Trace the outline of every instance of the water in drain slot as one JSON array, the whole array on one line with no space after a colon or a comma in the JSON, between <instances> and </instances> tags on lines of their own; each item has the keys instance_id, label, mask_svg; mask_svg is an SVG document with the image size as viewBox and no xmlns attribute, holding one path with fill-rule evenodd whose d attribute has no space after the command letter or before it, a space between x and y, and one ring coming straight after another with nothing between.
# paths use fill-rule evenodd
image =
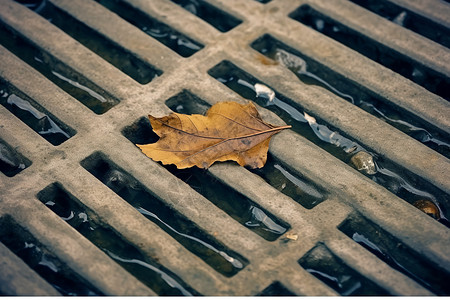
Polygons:
<instances>
[{"instance_id":1,"label":"water in drain slot","mask_svg":"<svg viewBox=\"0 0 450 300\"><path fill-rule=\"evenodd\" d=\"M392 104L385 102L382 98L372 94L368 89L351 82L342 75L334 71L277 40L271 36L266 34L251 44L253 48L274 61L272 63L279 63L287 68L291 71L304 83L323 87L344 99L354 104L369 113L377 117L445 156L450 158L450 141L448 135L432 125L427 125L417 117L412 116L404 110L397 108Z\"/></svg>"},{"instance_id":2,"label":"water in drain slot","mask_svg":"<svg viewBox=\"0 0 450 300\"><path fill-rule=\"evenodd\" d=\"M212 237L208 235L197 226L179 213L165 204L132 176L109 160L102 153L95 153L81 162L82 166L141 213L145 217L160 227L190 251L202 259L217 271L226 276L231 277L244 268L249 262L237 253L225 247Z\"/></svg>"},{"instance_id":3,"label":"water in drain slot","mask_svg":"<svg viewBox=\"0 0 450 300\"><path fill-rule=\"evenodd\" d=\"M303 5L289 15L293 19L298 21L337 41L394 71L422 86L428 90L450 101L450 92L448 88L450 84L450 79L437 71L429 68L416 61L364 35L325 15L308 5Z\"/></svg>"},{"instance_id":4,"label":"water in drain slot","mask_svg":"<svg viewBox=\"0 0 450 300\"><path fill-rule=\"evenodd\" d=\"M327 199L327 193L302 176L291 170L284 164L271 155L269 153L267 161L265 166L259 170L257 169L251 171L260 176L267 182L282 193L290 197L295 201L299 203L304 207L310 210Z\"/></svg>"},{"instance_id":5,"label":"water in drain slot","mask_svg":"<svg viewBox=\"0 0 450 300\"><path fill-rule=\"evenodd\" d=\"M133 53L123 48L100 33L96 31L72 16L67 12L52 4L48 3L45 8L40 13L42 16L76 40L100 56L121 71L136 81L141 84L146 84L162 74L162 71L142 60Z\"/></svg>"},{"instance_id":6,"label":"water in drain slot","mask_svg":"<svg viewBox=\"0 0 450 300\"><path fill-rule=\"evenodd\" d=\"M83 206L75 197L70 194L57 182L48 186L38 194L38 198L50 209L85 237L98 247L130 273L153 290L157 295L178 295L191 296L197 293L187 286L174 274L160 265L153 259L143 254L139 249L127 242L113 230L97 221L98 218L88 209Z\"/></svg>"},{"instance_id":7,"label":"water in drain slot","mask_svg":"<svg viewBox=\"0 0 450 300\"><path fill-rule=\"evenodd\" d=\"M363 152L368 153L373 160L373 169L368 167L369 161L361 162L365 167L359 170L364 174L379 184L385 187L398 196L411 204L418 200L425 199L433 202L441 212L439 221L446 226L450 227L447 216L450 206L449 196L405 169L374 153L334 130L328 125L319 124L324 122L304 113L299 104L292 101L274 90L276 96L270 101L266 94L262 94L254 87L258 84L265 85L253 76L240 69L229 61L223 61L208 71L210 75L243 97L249 99L274 112L288 124L292 126L293 130L344 162L359 165L359 162L351 161L355 154Z\"/></svg>"},{"instance_id":8,"label":"water in drain slot","mask_svg":"<svg viewBox=\"0 0 450 300\"><path fill-rule=\"evenodd\" d=\"M39 72L73 97L97 114L102 114L120 102L109 94L104 91L94 84L90 82L83 76L79 74L53 57L49 54L41 50L23 37L19 33L9 30L0 23L0 31L2 31L2 35L0 35L0 43L10 51Z\"/></svg>"},{"instance_id":9,"label":"water in drain slot","mask_svg":"<svg viewBox=\"0 0 450 300\"><path fill-rule=\"evenodd\" d=\"M239 25L242 21L227 13L213 6L205 1L201 0L171 0L191 13L197 16L210 24L217 29L222 32L226 32L230 30Z\"/></svg>"},{"instance_id":10,"label":"water in drain slot","mask_svg":"<svg viewBox=\"0 0 450 300\"><path fill-rule=\"evenodd\" d=\"M187 114L200 114L204 115L211 105L210 105L199 97L187 90L184 90L179 93L165 101L166 106L167 106L173 111L178 113Z\"/></svg>"},{"instance_id":11,"label":"water in drain slot","mask_svg":"<svg viewBox=\"0 0 450 300\"><path fill-rule=\"evenodd\" d=\"M164 24L149 16L127 3L116 1L106 0L95 0L112 11L116 13L121 17L130 23L139 28L146 33L174 51L184 57L189 57L204 47L200 44Z\"/></svg>"},{"instance_id":12,"label":"water in drain slot","mask_svg":"<svg viewBox=\"0 0 450 300\"><path fill-rule=\"evenodd\" d=\"M323 244L319 243L299 260L299 264L311 274L338 292L341 296L372 295L389 295L389 293L348 266L339 258L335 255Z\"/></svg>"},{"instance_id":13,"label":"water in drain slot","mask_svg":"<svg viewBox=\"0 0 450 300\"><path fill-rule=\"evenodd\" d=\"M11 177L17 174L26 168L31 165L31 161L30 161L10 146L4 141L0 138L0 171L7 176Z\"/></svg>"},{"instance_id":14,"label":"water in drain slot","mask_svg":"<svg viewBox=\"0 0 450 300\"><path fill-rule=\"evenodd\" d=\"M422 258L420 254L409 248L388 232L369 220L357 214L351 214L338 228L338 229L393 268L397 270L416 281L428 289L439 295L448 295L450 291L448 284L450 278L450 274L446 271L438 266Z\"/></svg>"},{"instance_id":15,"label":"water in drain slot","mask_svg":"<svg viewBox=\"0 0 450 300\"><path fill-rule=\"evenodd\" d=\"M424 17L406 8L389 1L379 0L349 0L397 24L420 34L448 48L450 47L450 30L443 25L430 19Z\"/></svg>"},{"instance_id":16,"label":"water in drain slot","mask_svg":"<svg viewBox=\"0 0 450 300\"><path fill-rule=\"evenodd\" d=\"M43 108L39 105L18 92L14 91L3 84L0 79L0 103L31 128L38 133L53 145L57 146L64 142L75 134L75 131L51 115Z\"/></svg>"},{"instance_id":17,"label":"water in drain slot","mask_svg":"<svg viewBox=\"0 0 450 300\"><path fill-rule=\"evenodd\" d=\"M36 272L64 296L96 296L103 294L93 287L62 262L42 244L27 231L15 222L11 217L7 216L0 220L0 241L27 264L32 269Z\"/></svg>"}]
</instances>

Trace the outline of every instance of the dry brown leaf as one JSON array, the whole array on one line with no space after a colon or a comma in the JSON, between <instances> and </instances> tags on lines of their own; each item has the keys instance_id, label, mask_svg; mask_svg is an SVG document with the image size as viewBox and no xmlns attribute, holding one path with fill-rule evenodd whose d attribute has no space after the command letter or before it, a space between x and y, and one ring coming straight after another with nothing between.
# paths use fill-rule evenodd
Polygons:
<instances>
[{"instance_id":1,"label":"dry brown leaf","mask_svg":"<svg viewBox=\"0 0 450 300\"><path fill-rule=\"evenodd\" d=\"M160 161L164 164L174 164L180 169L196 166L202 168L207 168L216 161L223 161L232 160L236 161L242 166L248 166L252 168L261 168L266 162L269 143L271 136L291 126L283 126L277 127L267 123L262 120L254 104L250 102L244 105L234 102L221 102L214 105L207 111L206 116L197 114L189 115L174 113L161 118L149 117L153 130L160 138L155 144L137 145L146 155L156 161Z\"/></svg>"}]
</instances>

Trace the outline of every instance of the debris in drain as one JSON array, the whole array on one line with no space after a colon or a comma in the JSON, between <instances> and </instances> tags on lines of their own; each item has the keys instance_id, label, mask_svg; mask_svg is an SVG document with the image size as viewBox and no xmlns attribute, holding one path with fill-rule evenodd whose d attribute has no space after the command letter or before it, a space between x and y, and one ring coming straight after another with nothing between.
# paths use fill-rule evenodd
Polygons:
<instances>
[{"instance_id":1,"label":"debris in drain","mask_svg":"<svg viewBox=\"0 0 450 300\"><path fill-rule=\"evenodd\" d=\"M296 241L298 238L298 234L293 233L290 233L286 234L286 237L287 239Z\"/></svg>"},{"instance_id":2,"label":"debris in drain","mask_svg":"<svg viewBox=\"0 0 450 300\"><path fill-rule=\"evenodd\" d=\"M315 118L311 116L304 112L304 116L312 130L313 130L317 137L319 137L321 140L334 145L341 148L347 153L354 151L358 148L358 145L354 142L346 138L341 135L336 131L331 131L328 127L324 125L318 124Z\"/></svg>"},{"instance_id":3,"label":"debris in drain","mask_svg":"<svg viewBox=\"0 0 450 300\"><path fill-rule=\"evenodd\" d=\"M26 164L24 163L24 159L15 151L0 139L0 171L7 176L11 177L15 175L21 171L26 168Z\"/></svg>"},{"instance_id":4,"label":"debris in drain","mask_svg":"<svg viewBox=\"0 0 450 300\"><path fill-rule=\"evenodd\" d=\"M439 209L432 201L428 200L418 200L413 203L414 206L423 212L437 220L438 220L441 218Z\"/></svg>"},{"instance_id":5,"label":"debris in drain","mask_svg":"<svg viewBox=\"0 0 450 300\"><path fill-rule=\"evenodd\" d=\"M137 146L149 157L164 164L174 164L180 169L196 166L200 168L207 168L215 162L231 160L237 161L242 166L248 166L252 168L262 168L267 160L267 153L271 136L283 130L291 127L290 125L278 127L264 122L260 116L254 104L250 102L244 105L234 102L221 102L212 106L207 112L205 116L195 114L189 115L174 113L161 118L149 117L153 129L160 137L157 143Z\"/></svg>"},{"instance_id":6,"label":"debris in drain","mask_svg":"<svg viewBox=\"0 0 450 300\"><path fill-rule=\"evenodd\" d=\"M352 157L350 161L353 166L359 171L362 172L367 175L373 175L377 173L376 166L374 162L373 157L372 155L364 151L359 151Z\"/></svg>"},{"instance_id":7,"label":"debris in drain","mask_svg":"<svg viewBox=\"0 0 450 300\"><path fill-rule=\"evenodd\" d=\"M350 102L354 104L354 100L353 97L340 91L334 87L325 80L313 73L307 71L307 64L305 60L297 56L282 49L276 49L274 57L276 61L280 63L291 71L298 76L302 75L306 76L315 81L320 85L322 85L334 93L345 99L349 100Z\"/></svg>"},{"instance_id":8,"label":"debris in drain","mask_svg":"<svg viewBox=\"0 0 450 300\"><path fill-rule=\"evenodd\" d=\"M269 101L273 101L273 100L275 97L275 93L272 89L262 84L258 83L254 85L254 86L257 98L258 97L264 97L268 98Z\"/></svg>"}]
</instances>

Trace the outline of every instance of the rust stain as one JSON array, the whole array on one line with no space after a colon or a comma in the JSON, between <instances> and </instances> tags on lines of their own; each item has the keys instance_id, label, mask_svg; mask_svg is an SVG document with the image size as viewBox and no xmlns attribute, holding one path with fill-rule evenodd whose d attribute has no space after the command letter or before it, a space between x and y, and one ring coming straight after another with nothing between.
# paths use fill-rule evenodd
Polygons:
<instances>
[{"instance_id":1,"label":"rust stain","mask_svg":"<svg viewBox=\"0 0 450 300\"><path fill-rule=\"evenodd\" d=\"M256 56L256 60L257 60L264 65L276 65L280 64L278 62L271 59L259 53L257 53Z\"/></svg>"}]
</instances>

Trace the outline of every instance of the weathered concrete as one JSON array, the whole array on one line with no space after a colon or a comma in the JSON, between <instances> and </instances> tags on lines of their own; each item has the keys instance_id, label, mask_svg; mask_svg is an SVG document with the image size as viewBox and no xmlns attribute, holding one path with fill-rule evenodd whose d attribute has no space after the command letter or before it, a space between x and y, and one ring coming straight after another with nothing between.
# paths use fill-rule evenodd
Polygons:
<instances>
[{"instance_id":1,"label":"weathered concrete","mask_svg":"<svg viewBox=\"0 0 450 300\"><path fill-rule=\"evenodd\" d=\"M450 160L341 98L319 87L305 84L283 66L263 64L250 44L266 33L332 69L445 132L450 134L450 106L447 101L380 65L292 19L287 15L306 2L326 14L424 64L449 77L450 53L448 49L343 0L273 0L265 5L253 0L213 0L207 1L244 21L229 32L223 33L168 0L125 0L131 5L203 44L204 48L188 58L182 57L94 1L50 0L52 4L85 24L137 58L164 72L146 85L141 85L34 12L12 1L0 2L0 22L13 29L56 60L66 65L120 101L104 114L96 114L0 45L0 78L38 103L77 132L60 146L53 146L0 105L0 137L31 161L32 165L13 177L8 177L0 172L0 216L11 216L72 269L107 295L154 295L152 291L43 205L35 196L47 186L57 181L106 224L141 251L177 275L189 286L203 295L256 295L276 280L296 295L339 295L336 291L310 274L298 264L298 260L318 243L322 242L346 264L393 295L429 295L434 293L405 275L393 269L336 229L352 213L358 213L387 231L408 247L418 252L430 264L440 266L448 277L450 270L450 230L292 130L275 135L270 146L270 154L326 191L327 199L312 209L305 208L248 170L231 163L214 164L207 172L247 197L291 226L288 233L298 234L298 240L269 242L240 224L185 183L148 158L120 132L146 114L161 116L170 112L164 101L184 90L188 90L211 105L222 100L246 101L209 75L207 71L225 59L230 61L349 137L415 174L423 180L450 194ZM233 277L224 277L140 213L81 166L80 162L97 151L124 169L166 203L225 246L246 258L250 263ZM25 275L0 276L0 292L11 294L28 294L44 295L55 292L34 273L9 252L6 260L1 265L10 265ZM266 109L258 107L264 119L275 124L284 124L280 118ZM33 282L29 290L17 288L27 281Z\"/></svg>"}]
</instances>

